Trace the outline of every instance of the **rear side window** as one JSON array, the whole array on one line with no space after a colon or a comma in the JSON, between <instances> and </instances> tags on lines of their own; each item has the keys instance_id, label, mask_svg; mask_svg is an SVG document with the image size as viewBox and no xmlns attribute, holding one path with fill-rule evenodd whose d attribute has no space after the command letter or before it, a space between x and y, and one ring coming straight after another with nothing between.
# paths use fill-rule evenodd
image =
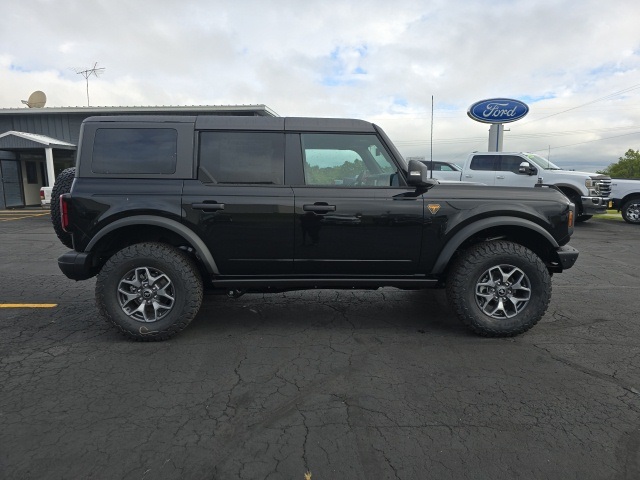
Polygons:
<instances>
[{"instance_id":1,"label":"rear side window","mask_svg":"<svg viewBox=\"0 0 640 480\"><path fill-rule=\"evenodd\" d=\"M492 171L496 170L496 155L478 155L473 157L470 166L471 170L488 171Z\"/></svg>"},{"instance_id":2,"label":"rear side window","mask_svg":"<svg viewBox=\"0 0 640 480\"><path fill-rule=\"evenodd\" d=\"M268 184L282 185L284 181L284 134L273 132L201 132L200 137L199 166L199 179L205 183Z\"/></svg>"},{"instance_id":3,"label":"rear side window","mask_svg":"<svg viewBox=\"0 0 640 480\"><path fill-rule=\"evenodd\" d=\"M151 128L147 129L123 128L114 128L112 129L97 129L94 138L92 161L92 169L93 173L110 174L172 174L176 172L177 150L177 130L168 128Z\"/></svg>"}]
</instances>

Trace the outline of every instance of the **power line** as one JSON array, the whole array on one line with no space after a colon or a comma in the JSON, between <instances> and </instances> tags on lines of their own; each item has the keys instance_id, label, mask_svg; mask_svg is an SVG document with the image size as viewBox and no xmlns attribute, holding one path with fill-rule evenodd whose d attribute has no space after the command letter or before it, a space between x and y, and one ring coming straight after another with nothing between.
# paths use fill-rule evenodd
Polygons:
<instances>
[{"instance_id":1,"label":"power line","mask_svg":"<svg viewBox=\"0 0 640 480\"><path fill-rule=\"evenodd\" d=\"M627 88L617 92L612 93L581 105L574 107L540 118L528 121L521 124L520 126L528 124L542 120L565 113L571 111L605 100L609 100L618 96L636 89L640 88L640 83L635 85Z\"/></svg>"},{"instance_id":2,"label":"power line","mask_svg":"<svg viewBox=\"0 0 640 480\"><path fill-rule=\"evenodd\" d=\"M602 138L576 143L558 146L553 147L551 148L555 149L574 146L586 144L595 142L627 136L640 134L640 131L636 131L638 132L634 132L626 134L609 137ZM544 149L536 150L532 150L532 152L546 151L548 149Z\"/></svg>"},{"instance_id":3,"label":"power line","mask_svg":"<svg viewBox=\"0 0 640 480\"><path fill-rule=\"evenodd\" d=\"M508 136L508 140L529 139L581 135L596 133L602 133L620 131L640 128L640 124L626 127L615 127L596 129L589 129L568 131L554 132L528 133L512 134ZM453 138L445 138L433 141L436 144L465 143L481 141L484 137L455 137ZM400 140L393 142L400 146L414 146L427 145L431 142L424 140Z\"/></svg>"}]
</instances>

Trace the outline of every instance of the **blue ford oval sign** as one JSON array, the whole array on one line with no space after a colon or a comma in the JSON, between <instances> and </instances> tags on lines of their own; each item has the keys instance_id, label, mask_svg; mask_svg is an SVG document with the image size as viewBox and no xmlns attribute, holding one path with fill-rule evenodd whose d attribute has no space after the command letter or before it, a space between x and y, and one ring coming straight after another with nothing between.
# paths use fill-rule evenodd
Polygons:
<instances>
[{"instance_id":1,"label":"blue ford oval sign","mask_svg":"<svg viewBox=\"0 0 640 480\"><path fill-rule=\"evenodd\" d=\"M490 99L477 102L470 106L467 113L469 117L477 121L485 123L506 123L515 121L520 119L527 115L529 108L525 103L517 100L501 98Z\"/></svg>"}]
</instances>

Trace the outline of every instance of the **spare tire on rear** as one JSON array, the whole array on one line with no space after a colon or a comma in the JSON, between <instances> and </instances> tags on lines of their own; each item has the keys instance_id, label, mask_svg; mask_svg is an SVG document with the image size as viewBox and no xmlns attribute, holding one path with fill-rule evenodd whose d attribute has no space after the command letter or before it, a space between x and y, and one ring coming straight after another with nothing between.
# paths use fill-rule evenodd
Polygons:
<instances>
[{"instance_id":1,"label":"spare tire on rear","mask_svg":"<svg viewBox=\"0 0 640 480\"><path fill-rule=\"evenodd\" d=\"M59 198L61 194L69 193L75 176L75 166L64 170L58 175L53 186L51 196L51 219L55 232L61 243L70 248L73 248L71 235L62 229L61 220L61 216Z\"/></svg>"}]
</instances>

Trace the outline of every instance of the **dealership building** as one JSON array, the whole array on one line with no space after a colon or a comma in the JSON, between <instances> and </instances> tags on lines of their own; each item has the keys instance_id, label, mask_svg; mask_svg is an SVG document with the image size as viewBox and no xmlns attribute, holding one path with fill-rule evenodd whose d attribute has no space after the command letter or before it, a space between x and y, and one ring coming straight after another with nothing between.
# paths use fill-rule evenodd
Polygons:
<instances>
[{"instance_id":1,"label":"dealership building","mask_svg":"<svg viewBox=\"0 0 640 480\"><path fill-rule=\"evenodd\" d=\"M116 115L199 115L266 116L273 117L278 115L264 105L243 106L109 107L31 108L0 109L0 209L40 205L39 191L42 186L52 186L57 174L64 169L74 165L81 123L85 118L93 116Z\"/></svg>"}]
</instances>

